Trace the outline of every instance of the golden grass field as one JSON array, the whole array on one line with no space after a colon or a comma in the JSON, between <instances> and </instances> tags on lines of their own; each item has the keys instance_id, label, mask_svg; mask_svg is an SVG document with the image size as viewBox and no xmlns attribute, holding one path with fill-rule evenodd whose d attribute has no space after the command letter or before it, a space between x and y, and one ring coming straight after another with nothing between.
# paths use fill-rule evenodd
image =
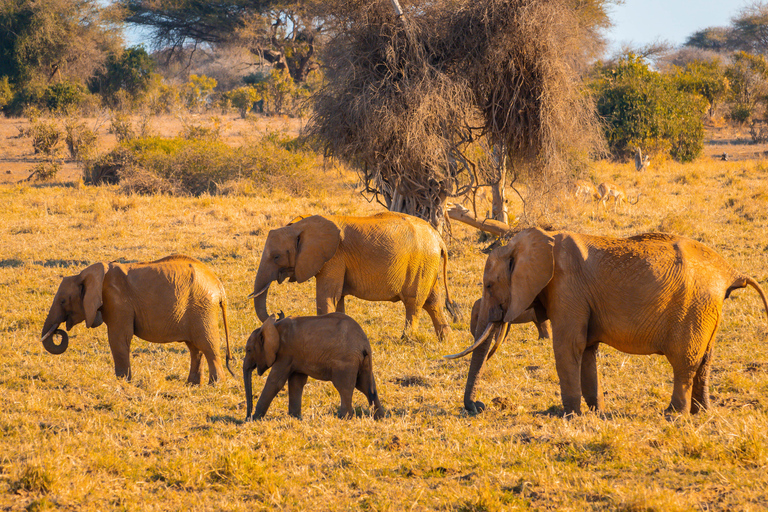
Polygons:
<instances>
[{"instance_id":1,"label":"golden grass field","mask_svg":"<svg viewBox=\"0 0 768 512\"><path fill-rule=\"evenodd\" d=\"M362 394L356 393L357 419L337 420L338 395L330 383L310 380L305 390L302 421L287 417L287 392L280 393L263 421L244 423L245 401L239 368L247 335L259 325L248 296L268 230L306 213L367 214L382 210L359 195L353 174L330 167L318 170L318 188L306 197L258 193L190 198L124 195L115 187L87 187L71 175L50 183L7 183L0 185L0 286L3 306L0 329L0 510L436 510L459 511L514 510L765 510L768 504L768 322L757 293L748 288L727 301L715 347L711 388L713 408L699 416L664 417L672 387L672 369L662 356L630 356L603 346L598 362L606 395L606 414L563 419L551 345L537 340L533 325L514 326L506 343L486 365L478 397L490 406L483 414L469 418L461 407L469 360L444 361L442 355L456 352L471 342L468 327L470 306L479 295L485 256L476 231L454 223L449 246L449 286L466 317L446 343L439 343L425 314L413 339L402 342L403 305L347 299L347 312L361 324L371 341L379 393L389 416L374 422ZM228 293L231 340L236 376L213 386L187 387L189 356L184 344L155 345L133 338L133 381L116 380L105 327L88 330L81 324L72 329L69 350L58 357L45 352L39 341L43 321L61 278L100 260L144 261L182 252L205 261L220 277ZM596 163L588 174L595 184L607 179L642 192L639 203L614 212L563 196L548 197L550 216L543 220L555 228L620 237L658 229L690 236L716 249L735 267L768 287L768 161L721 162L704 157L691 165L655 161L648 172L638 175L631 164ZM273 285L267 304L294 315L314 314L314 282ZM258 395L265 378L254 376L254 391ZM521 205L511 200L510 212L519 212Z\"/></svg>"}]
</instances>

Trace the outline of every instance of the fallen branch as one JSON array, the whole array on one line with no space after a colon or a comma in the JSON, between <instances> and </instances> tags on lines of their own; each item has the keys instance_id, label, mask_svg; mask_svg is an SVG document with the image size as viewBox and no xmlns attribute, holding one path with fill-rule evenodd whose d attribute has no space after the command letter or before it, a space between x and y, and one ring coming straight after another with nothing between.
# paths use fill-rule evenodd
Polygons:
<instances>
[{"instance_id":1,"label":"fallen branch","mask_svg":"<svg viewBox=\"0 0 768 512\"><path fill-rule=\"evenodd\" d=\"M505 223L490 219L477 220L470 210L458 204L453 204L446 212L449 218L460 221L478 229L501 237L513 233L513 229Z\"/></svg>"}]
</instances>

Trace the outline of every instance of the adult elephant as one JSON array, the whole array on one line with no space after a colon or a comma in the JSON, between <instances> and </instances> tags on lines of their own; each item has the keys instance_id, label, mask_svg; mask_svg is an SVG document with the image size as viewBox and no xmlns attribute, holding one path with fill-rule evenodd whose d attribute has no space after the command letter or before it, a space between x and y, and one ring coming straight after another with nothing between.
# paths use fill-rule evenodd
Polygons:
<instances>
[{"instance_id":1,"label":"adult elephant","mask_svg":"<svg viewBox=\"0 0 768 512\"><path fill-rule=\"evenodd\" d=\"M263 323L269 316L266 305L268 289L274 280L281 284L284 280L304 282L314 276L316 280L316 306L318 315L334 312L344 312L344 298L348 295L371 301L403 301L406 311L405 334L409 331L418 317L421 308L425 309L431 318L438 338L444 339L451 331L442 311L442 291L439 285L439 276L441 264L445 291L445 303L455 320L458 314L450 298L447 286L447 249L441 237L427 222L415 217L398 213L386 212L366 217L336 216L308 216L269 232L261 258L254 285L254 291L251 295L257 315Z\"/></svg>"},{"instance_id":2,"label":"adult elephant","mask_svg":"<svg viewBox=\"0 0 768 512\"><path fill-rule=\"evenodd\" d=\"M713 341L720 321L723 302L734 290L750 285L757 290L768 313L765 294L756 281L736 271L713 250L693 240L665 233L650 233L622 239L563 232L550 233L534 228L519 232L506 246L495 249L488 257L483 275L483 292L477 323L475 344L448 358L460 357L473 352L464 397L465 408L472 414L481 411L485 405L474 400L476 381L489 352L493 353L504 338L498 335L491 349L492 336L531 307L551 320L555 360L565 414L580 413L582 394L590 408L600 410L604 405L596 364L598 343L605 343L623 352L635 354L663 354L673 367L674 387L668 411L696 412L709 406L708 384Z\"/></svg>"}]
</instances>

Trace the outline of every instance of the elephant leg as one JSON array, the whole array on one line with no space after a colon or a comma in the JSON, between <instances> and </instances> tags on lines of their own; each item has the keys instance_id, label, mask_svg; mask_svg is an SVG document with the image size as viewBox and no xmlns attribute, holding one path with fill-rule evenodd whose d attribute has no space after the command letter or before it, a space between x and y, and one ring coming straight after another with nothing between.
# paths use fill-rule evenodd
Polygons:
<instances>
[{"instance_id":1,"label":"elephant leg","mask_svg":"<svg viewBox=\"0 0 768 512\"><path fill-rule=\"evenodd\" d=\"M581 389L585 400L590 410L601 411L604 409L604 400L598 372L596 358L599 344L595 344L586 348L582 356L581 367Z\"/></svg>"},{"instance_id":2,"label":"elephant leg","mask_svg":"<svg viewBox=\"0 0 768 512\"><path fill-rule=\"evenodd\" d=\"M433 289L423 307L423 309L427 312L431 319L437 336L440 341L445 341L450 334L451 330L443 312L442 301L442 297Z\"/></svg>"},{"instance_id":3,"label":"elephant leg","mask_svg":"<svg viewBox=\"0 0 768 512\"><path fill-rule=\"evenodd\" d=\"M368 398L369 405L373 405L373 413L374 419L380 419L384 417L384 412L380 402L376 388L375 379L373 373L366 369L362 369L357 378L356 388Z\"/></svg>"},{"instance_id":4,"label":"elephant leg","mask_svg":"<svg viewBox=\"0 0 768 512\"><path fill-rule=\"evenodd\" d=\"M415 298L402 298L406 312L406 319L402 337L408 337L417 325L420 309L416 302Z\"/></svg>"},{"instance_id":5,"label":"elephant leg","mask_svg":"<svg viewBox=\"0 0 768 512\"><path fill-rule=\"evenodd\" d=\"M316 278L316 299L317 315L322 315L337 311L338 303L342 301L343 295L343 274L340 279L330 276L318 276Z\"/></svg>"},{"instance_id":6,"label":"elephant leg","mask_svg":"<svg viewBox=\"0 0 768 512\"><path fill-rule=\"evenodd\" d=\"M536 321L535 323L538 333L539 340L544 339L552 339L552 332L551 323L549 320L545 320L542 322Z\"/></svg>"},{"instance_id":7,"label":"elephant leg","mask_svg":"<svg viewBox=\"0 0 768 512\"><path fill-rule=\"evenodd\" d=\"M133 335L132 320L131 321L130 327L124 329L112 328L108 326L108 339L114 362L115 373L117 377L124 378L130 381L132 377L130 359L130 346Z\"/></svg>"},{"instance_id":8,"label":"elephant leg","mask_svg":"<svg viewBox=\"0 0 768 512\"><path fill-rule=\"evenodd\" d=\"M704 355L694 377L690 410L691 414L695 414L710 407L709 386L709 381L711 366L712 349L710 348Z\"/></svg>"},{"instance_id":9,"label":"elephant leg","mask_svg":"<svg viewBox=\"0 0 768 512\"><path fill-rule=\"evenodd\" d=\"M581 414L582 383L581 385L582 361L583 353L586 347L586 326L576 329L571 325L555 327L553 335L553 345L556 367L560 383L562 403L566 415Z\"/></svg>"},{"instance_id":10,"label":"elephant leg","mask_svg":"<svg viewBox=\"0 0 768 512\"><path fill-rule=\"evenodd\" d=\"M201 384L201 370L202 352L190 342L185 342L190 352L190 368L187 383L197 385Z\"/></svg>"},{"instance_id":11,"label":"elephant leg","mask_svg":"<svg viewBox=\"0 0 768 512\"><path fill-rule=\"evenodd\" d=\"M352 418L354 414L352 406L352 398L357 379L357 372L347 368L344 368L338 371L334 371L331 379L332 383L339 393L340 397L340 401L339 418Z\"/></svg>"},{"instance_id":12,"label":"elephant leg","mask_svg":"<svg viewBox=\"0 0 768 512\"><path fill-rule=\"evenodd\" d=\"M343 294L340 299L338 301L336 305L336 312L343 313L345 313L345 297Z\"/></svg>"},{"instance_id":13,"label":"elephant leg","mask_svg":"<svg viewBox=\"0 0 768 512\"><path fill-rule=\"evenodd\" d=\"M289 400L288 414L293 417L300 418L301 414L302 398L303 390L308 378L308 375L299 373L294 373L288 378Z\"/></svg>"},{"instance_id":14,"label":"elephant leg","mask_svg":"<svg viewBox=\"0 0 768 512\"><path fill-rule=\"evenodd\" d=\"M665 412L670 413L674 412L683 413L688 413L691 409L691 399L695 370L688 368L678 368L673 364L674 383L673 388L673 392L670 404Z\"/></svg>"},{"instance_id":15,"label":"elephant leg","mask_svg":"<svg viewBox=\"0 0 768 512\"><path fill-rule=\"evenodd\" d=\"M213 384L219 381L224 376L224 372L218 350L209 349L207 346L203 351L205 357L208 364L209 374L209 384Z\"/></svg>"},{"instance_id":16,"label":"elephant leg","mask_svg":"<svg viewBox=\"0 0 768 512\"><path fill-rule=\"evenodd\" d=\"M273 400L285 385L289 377L289 372L287 368L281 367L272 366L272 368L266 381L265 385L254 409L253 419L259 419L264 417Z\"/></svg>"}]
</instances>

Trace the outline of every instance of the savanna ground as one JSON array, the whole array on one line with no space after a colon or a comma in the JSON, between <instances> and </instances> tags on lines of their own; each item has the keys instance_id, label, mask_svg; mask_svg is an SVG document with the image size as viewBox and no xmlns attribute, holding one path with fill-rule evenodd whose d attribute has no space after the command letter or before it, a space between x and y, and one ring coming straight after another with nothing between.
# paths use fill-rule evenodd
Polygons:
<instances>
[{"instance_id":1,"label":"savanna ground","mask_svg":"<svg viewBox=\"0 0 768 512\"><path fill-rule=\"evenodd\" d=\"M284 193L190 197L123 195L116 186L84 187L72 163L52 183L16 182L28 174L22 159L34 160L28 139L15 139L17 120L3 120L0 228L0 283L3 300L0 334L0 508L6 510L349 510L466 510L554 509L561 510L759 510L768 504L768 323L756 292L746 289L727 302L714 352L711 411L692 417L666 418L663 413L672 392L672 371L663 356L629 356L604 346L598 362L606 395L606 412L564 420L550 342L537 341L533 325L512 327L508 341L487 364L478 395L489 407L481 416L468 417L460 406L469 360L446 361L441 357L469 345L468 323L471 304L479 295L485 256L477 232L454 223L450 249L449 285L465 316L446 343L439 343L425 314L413 339L402 341L403 305L347 299L347 311L368 333L374 352L374 369L387 418L374 422L362 394L354 395L359 417L349 421L335 418L339 396L329 383L309 380L304 396L302 421L288 417L285 391L274 401L265 420L244 424L245 400L239 367L246 337L259 323L248 299L266 234L301 213L370 214L382 208L357 194L354 174L331 167L317 170L317 186L299 198ZM133 338L133 381L115 379L105 326L88 331L82 323L71 331L70 350L57 357L46 352L39 342L42 324L60 280L99 260L144 261L179 252L201 259L216 271L228 291L231 340L236 378L227 378L216 386L189 387L185 383L190 358L184 344L155 345ZM768 162L757 160L719 162L707 154L692 165L656 162L642 175L630 164L597 163L589 174L595 184L607 179L643 193L638 204L614 211L565 197L550 197L553 214L545 221L555 228L620 237L658 229L692 237L716 249L737 268L768 285ZM314 283L273 285L268 308L295 315L314 314ZM173 135L173 123L166 119L156 131ZM256 394L265 380L254 376ZM109 145L105 127L99 135ZM522 205L510 202L512 213Z\"/></svg>"}]
</instances>

